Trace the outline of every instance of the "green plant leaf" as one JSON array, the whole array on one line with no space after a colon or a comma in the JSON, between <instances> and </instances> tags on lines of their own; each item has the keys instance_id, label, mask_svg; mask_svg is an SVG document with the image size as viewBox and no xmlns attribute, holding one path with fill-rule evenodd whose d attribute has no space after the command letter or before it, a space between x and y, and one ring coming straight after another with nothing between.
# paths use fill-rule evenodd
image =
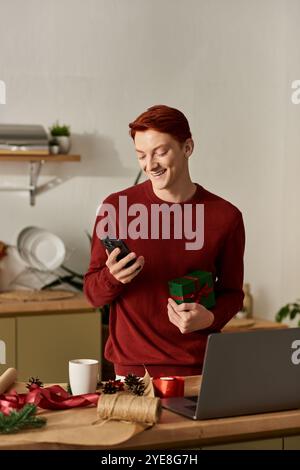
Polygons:
<instances>
[{"instance_id":1,"label":"green plant leaf","mask_svg":"<svg viewBox=\"0 0 300 470\"><path fill-rule=\"evenodd\" d=\"M275 317L277 322L280 322L289 315L289 304L288 304L283 307L277 312L276 317Z\"/></svg>"},{"instance_id":2,"label":"green plant leaf","mask_svg":"<svg viewBox=\"0 0 300 470\"><path fill-rule=\"evenodd\" d=\"M58 121L56 121L49 129L50 132L53 137L64 136L70 136L70 126L65 125L60 125Z\"/></svg>"},{"instance_id":3,"label":"green plant leaf","mask_svg":"<svg viewBox=\"0 0 300 470\"><path fill-rule=\"evenodd\" d=\"M300 311L299 308L293 308L290 312L290 319L293 320Z\"/></svg>"}]
</instances>

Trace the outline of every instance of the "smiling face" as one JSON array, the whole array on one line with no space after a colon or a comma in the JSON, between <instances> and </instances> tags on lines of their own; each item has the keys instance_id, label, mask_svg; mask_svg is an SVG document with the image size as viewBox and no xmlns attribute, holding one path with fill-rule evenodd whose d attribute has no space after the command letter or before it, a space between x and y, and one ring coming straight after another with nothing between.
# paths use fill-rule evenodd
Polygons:
<instances>
[{"instance_id":1,"label":"smiling face","mask_svg":"<svg viewBox=\"0 0 300 470\"><path fill-rule=\"evenodd\" d=\"M141 168L152 182L153 190L158 193L162 191L167 192L178 191L181 185L185 185L189 180L188 159L193 150L193 143L192 139L187 139L185 143L181 144L169 134L150 129L142 132L137 130L134 141L139 163Z\"/></svg>"}]
</instances>

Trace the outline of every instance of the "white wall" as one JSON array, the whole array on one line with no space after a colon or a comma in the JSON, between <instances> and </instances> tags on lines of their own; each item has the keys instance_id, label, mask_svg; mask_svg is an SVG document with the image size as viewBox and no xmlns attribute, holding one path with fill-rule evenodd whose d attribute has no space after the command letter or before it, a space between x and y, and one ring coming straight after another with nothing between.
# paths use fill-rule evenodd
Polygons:
<instances>
[{"instance_id":1,"label":"white wall","mask_svg":"<svg viewBox=\"0 0 300 470\"><path fill-rule=\"evenodd\" d=\"M278 222L282 235L281 267L280 291L283 302L300 299L300 216L299 203L300 197L300 104L296 105L289 99L285 99L285 126L284 130L285 150L283 158L283 179L282 212ZM295 79L300 80L300 3L296 0L287 1L286 30L286 76L284 92L286 97L290 98L291 92L291 84Z\"/></svg>"},{"instance_id":2,"label":"white wall","mask_svg":"<svg viewBox=\"0 0 300 470\"><path fill-rule=\"evenodd\" d=\"M30 207L27 194L0 192L1 225L0 239L13 243L18 232L25 225L43 226L59 234L74 252L69 261L71 267L84 271L88 266L89 248L84 229L92 229L96 208L103 197L109 193L132 184L138 171L132 143L128 136L128 123L149 106L161 103L180 108L189 119L196 146L191 162L192 179L234 203L243 211L247 234L247 244L245 260L245 280L251 283L257 315L272 319L282 304L299 296L300 252L300 224L298 219L299 135L300 107L290 103L291 81L300 78L299 43L300 3L296 0L45 0L0 0L0 79L7 83L7 105L0 105L0 122L40 123L47 127L58 118L71 125L74 136L73 152L82 153L82 163L48 164L43 170L43 175L57 175L66 180L63 184L39 196L35 207ZM0 163L1 181L27 179L27 164Z\"/></svg>"}]
</instances>

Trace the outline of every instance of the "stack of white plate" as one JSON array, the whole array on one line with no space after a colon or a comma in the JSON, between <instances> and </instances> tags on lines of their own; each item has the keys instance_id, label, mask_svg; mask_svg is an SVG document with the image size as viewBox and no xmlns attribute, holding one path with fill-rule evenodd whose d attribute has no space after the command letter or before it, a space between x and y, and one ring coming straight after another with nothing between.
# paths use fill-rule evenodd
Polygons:
<instances>
[{"instance_id":1,"label":"stack of white plate","mask_svg":"<svg viewBox=\"0 0 300 470\"><path fill-rule=\"evenodd\" d=\"M19 253L23 260L32 267L44 271L51 271L57 269L63 262L65 258L66 252L64 243L59 237L48 231L37 227L25 227L19 234L17 240L17 245Z\"/></svg>"}]
</instances>

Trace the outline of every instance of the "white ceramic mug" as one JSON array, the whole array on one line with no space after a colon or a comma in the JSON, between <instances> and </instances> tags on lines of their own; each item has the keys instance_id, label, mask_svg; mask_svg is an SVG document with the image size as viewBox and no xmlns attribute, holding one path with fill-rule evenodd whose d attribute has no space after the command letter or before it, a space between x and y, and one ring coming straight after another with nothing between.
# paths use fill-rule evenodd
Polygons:
<instances>
[{"instance_id":1,"label":"white ceramic mug","mask_svg":"<svg viewBox=\"0 0 300 470\"><path fill-rule=\"evenodd\" d=\"M99 371L99 361L92 359L75 359L69 361L69 381L73 396L87 393L93 393L96 391Z\"/></svg>"}]
</instances>

